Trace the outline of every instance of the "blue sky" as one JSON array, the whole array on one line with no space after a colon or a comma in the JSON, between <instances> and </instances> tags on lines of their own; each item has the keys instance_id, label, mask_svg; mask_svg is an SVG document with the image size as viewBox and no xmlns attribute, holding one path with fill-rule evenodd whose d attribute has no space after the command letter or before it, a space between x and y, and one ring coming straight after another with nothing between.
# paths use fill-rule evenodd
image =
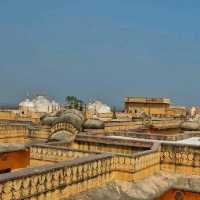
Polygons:
<instances>
[{"instance_id":1,"label":"blue sky","mask_svg":"<svg viewBox=\"0 0 200 200\"><path fill-rule=\"evenodd\" d=\"M200 0L170 0L164 1L156 0L41 0L28 1L24 0L0 0L0 103L14 103L25 97L27 93L46 93L62 102L67 95L75 95L84 100L93 99L100 99L111 105L122 105L124 96L164 96L172 98L175 104L188 105L200 103L200 94L199 90L200 82L200 28L199 24L200 14Z\"/></svg>"}]
</instances>

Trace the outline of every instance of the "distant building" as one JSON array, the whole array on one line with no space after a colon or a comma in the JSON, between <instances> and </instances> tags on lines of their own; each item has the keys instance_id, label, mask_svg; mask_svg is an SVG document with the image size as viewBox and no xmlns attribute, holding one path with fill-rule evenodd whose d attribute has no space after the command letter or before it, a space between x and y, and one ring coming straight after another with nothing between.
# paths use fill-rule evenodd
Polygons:
<instances>
[{"instance_id":1,"label":"distant building","mask_svg":"<svg viewBox=\"0 0 200 200\"><path fill-rule=\"evenodd\" d=\"M20 101L19 108L23 113L33 112L46 113L50 113L55 111L59 111L61 108L60 104L53 100L52 101L47 98L43 96L38 96L32 100L28 99L25 100L21 102Z\"/></svg>"},{"instance_id":2,"label":"distant building","mask_svg":"<svg viewBox=\"0 0 200 200\"><path fill-rule=\"evenodd\" d=\"M111 113L111 108L107 105L101 102L102 101L97 101L97 100L92 103L89 103L87 107L89 112L93 113L97 112L95 113Z\"/></svg>"},{"instance_id":3,"label":"distant building","mask_svg":"<svg viewBox=\"0 0 200 200\"><path fill-rule=\"evenodd\" d=\"M180 106L172 106L171 104L171 100L168 98L160 98L140 97L125 97L124 101L125 107L124 109L126 113L131 113L136 115L139 113L145 113L152 116L169 116L176 117L185 116L186 114L186 107Z\"/></svg>"},{"instance_id":4,"label":"distant building","mask_svg":"<svg viewBox=\"0 0 200 200\"><path fill-rule=\"evenodd\" d=\"M171 106L167 109L167 113L166 114L170 116L186 116L187 109L185 108L187 107L181 106Z\"/></svg>"},{"instance_id":5,"label":"distant building","mask_svg":"<svg viewBox=\"0 0 200 200\"><path fill-rule=\"evenodd\" d=\"M125 97L124 103L125 105L125 112L136 114L139 113L144 112L150 115L165 115L167 110L170 106L170 99L166 98L158 98L140 97Z\"/></svg>"}]
</instances>

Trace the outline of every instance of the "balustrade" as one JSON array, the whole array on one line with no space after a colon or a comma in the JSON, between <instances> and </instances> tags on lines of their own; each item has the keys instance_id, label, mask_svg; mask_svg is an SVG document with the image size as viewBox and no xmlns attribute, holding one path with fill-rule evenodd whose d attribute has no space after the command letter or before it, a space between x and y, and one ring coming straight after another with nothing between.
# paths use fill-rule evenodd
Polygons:
<instances>
[{"instance_id":1,"label":"balustrade","mask_svg":"<svg viewBox=\"0 0 200 200\"><path fill-rule=\"evenodd\" d=\"M161 163L168 164L172 164L186 166L196 167L200 167L200 148L199 146L185 145L180 145L182 144L176 145L166 144L162 144L161 153Z\"/></svg>"},{"instance_id":2,"label":"balustrade","mask_svg":"<svg viewBox=\"0 0 200 200\"><path fill-rule=\"evenodd\" d=\"M33 159L45 161L51 161L55 162L72 159L84 157L95 154L99 154L97 152L93 152L87 151L79 150L63 147L58 147L47 145L33 145L35 146L31 146L31 159Z\"/></svg>"},{"instance_id":3,"label":"balustrade","mask_svg":"<svg viewBox=\"0 0 200 200\"><path fill-rule=\"evenodd\" d=\"M38 167L20 170L12 173L4 174L0 176L0 200L11 200L28 199L49 193L53 193L51 194L54 195L55 191L59 191L61 196L65 193L65 189L75 184L77 188L79 183L86 181L93 181L97 185L102 183L108 181L109 177L108 177L112 170L111 167L111 161L112 155L108 154L104 154L102 155L97 155L77 160L61 162L53 165L47 165L44 167ZM93 185L86 185L87 189ZM101 179L100 183L98 183L99 176ZM70 189L69 193L70 195Z\"/></svg>"}]
</instances>

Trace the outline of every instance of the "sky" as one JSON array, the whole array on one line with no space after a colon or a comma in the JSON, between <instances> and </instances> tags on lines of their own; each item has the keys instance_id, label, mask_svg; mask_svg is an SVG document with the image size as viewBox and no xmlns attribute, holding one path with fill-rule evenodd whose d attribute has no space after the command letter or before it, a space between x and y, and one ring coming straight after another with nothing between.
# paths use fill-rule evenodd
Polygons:
<instances>
[{"instance_id":1,"label":"sky","mask_svg":"<svg viewBox=\"0 0 200 200\"><path fill-rule=\"evenodd\" d=\"M28 95L39 94L47 94L61 102L69 95L74 95L85 101L92 99L99 99L112 106L122 106L124 96L142 96L169 97L175 105L200 105L200 99L200 28L199 24L200 14L200 0L170 0L164 1L156 0L41 0L30 1L26 0L0 0L0 103L15 104Z\"/></svg>"}]
</instances>

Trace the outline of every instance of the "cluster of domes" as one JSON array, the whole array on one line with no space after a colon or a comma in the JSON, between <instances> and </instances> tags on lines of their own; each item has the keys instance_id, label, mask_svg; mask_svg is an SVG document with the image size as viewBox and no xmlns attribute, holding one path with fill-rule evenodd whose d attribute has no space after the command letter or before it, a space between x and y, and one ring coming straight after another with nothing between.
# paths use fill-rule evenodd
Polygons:
<instances>
[{"instance_id":1,"label":"cluster of domes","mask_svg":"<svg viewBox=\"0 0 200 200\"><path fill-rule=\"evenodd\" d=\"M52 126L58 123L61 123L66 122L71 124L79 131L80 131L84 128L85 129L103 129L104 127L104 122L98 119L87 119L87 121L82 113L82 112L75 109L68 109L68 110L51 114L47 114L41 117L41 123L44 125Z\"/></svg>"},{"instance_id":2,"label":"cluster of domes","mask_svg":"<svg viewBox=\"0 0 200 200\"><path fill-rule=\"evenodd\" d=\"M72 124L79 132L82 128L82 126L85 120L85 119L83 115L80 111L74 109L70 109L62 112L59 112L47 115L45 115L42 117L41 118L41 122L43 125L47 125L52 126L58 123L62 123L66 122Z\"/></svg>"},{"instance_id":3,"label":"cluster of domes","mask_svg":"<svg viewBox=\"0 0 200 200\"><path fill-rule=\"evenodd\" d=\"M45 114L45 115L41 117L41 124L44 125L53 126L59 123L68 123L72 125L77 131L81 131L84 129L103 129L104 127L104 122L98 119L87 119L87 121L82 113L82 112L75 109L68 109L68 110L56 112L51 114ZM74 141L76 134L71 132L70 130L59 130L51 135L50 139L53 140L66 141L64 142L70 143L73 141Z\"/></svg>"},{"instance_id":4,"label":"cluster of domes","mask_svg":"<svg viewBox=\"0 0 200 200\"><path fill-rule=\"evenodd\" d=\"M27 112L40 112L49 113L60 110L61 107L60 104L53 100L50 100L46 97L42 96L38 96L30 100L31 99L26 99L23 101L19 103L19 106L20 110Z\"/></svg>"}]
</instances>

